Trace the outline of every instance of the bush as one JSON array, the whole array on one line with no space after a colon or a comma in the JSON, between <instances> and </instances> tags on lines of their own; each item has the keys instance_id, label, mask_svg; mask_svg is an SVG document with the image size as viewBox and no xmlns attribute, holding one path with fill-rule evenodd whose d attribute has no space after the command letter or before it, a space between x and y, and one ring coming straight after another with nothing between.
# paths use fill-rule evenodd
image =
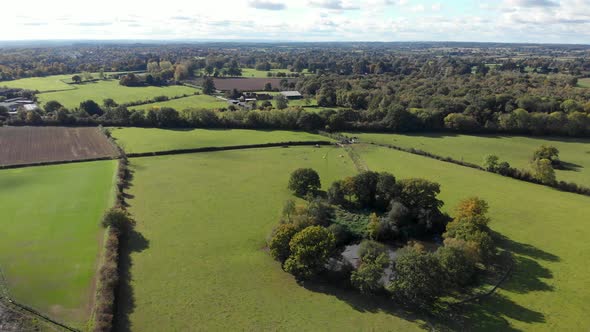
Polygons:
<instances>
[{"instance_id":1,"label":"bush","mask_svg":"<svg viewBox=\"0 0 590 332\"><path fill-rule=\"evenodd\" d=\"M442 271L445 276L445 281L449 287L465 286L470 282L476 270L476 263L468 253L468 249L461 246L446 245L439 248L436 252L436 256L439 261Z\"/></svg>"},{"instance_id":2,"label":"bush","mask_svg":"<svg viewBox=\"0 0 590 332\"><path fill-rule=\"evenodd\" d=\"M399 255L394 265L394 278L388 289L396 299L408 304L422 307L432 304L443 292L443 280L440 278L442 269L438 260L433 254L424 252L412 247L407 246L399 251Z\"/></svg>"},{"instance_id":3,"label":"bush","mask_svg":"<svg viewBox=\"0 0 590 332\"><path fill-rule=\"evenodd\" d=\"M298 232L298 228L294 225L290 224L281 224L274 230L272 238L269 242L269 246L270 252L272 257L277 260L283 262L289 257L290 253L290 248L289 244L294 235Z\"/></svg>"},{"instance_id":4,"label":"bush","mask_svg":"<svg viewBox=\"0 0 590 332\"><path fill-rule=\"evenodd\" d=\"M327 229L334 235L336 246L340 246L348 244L351 240L352 240L353 236L347 228L339 224L331 224Z\"/></svg>"},{"instance_id":5,"label":"bush","mask_svg":"<svg viewBox=\"0 0 590 332\"><path fill-rule=\"evenodd\" d=\"M284 266L285 270L300 279L308 279L316 275L323 270L326 263L332 252L335 247L335 241L334 236L330 231L323 227L319 226L311 226L304 229L293 237L289 245L291 254L285 262Z\"/></svg>"},{"instance_id":6,"label":"bush","mask_svg":"<svg viewBox=\"0 0 590 332\"><path fill-rule=\"evenodd\" d=\"M105 213L103 217L102 222L103 227L111 227L118 231L123 232L127 230L132 226L133 222L128 213L120 208L112 208Z\"/></svg>"}]
</instances>

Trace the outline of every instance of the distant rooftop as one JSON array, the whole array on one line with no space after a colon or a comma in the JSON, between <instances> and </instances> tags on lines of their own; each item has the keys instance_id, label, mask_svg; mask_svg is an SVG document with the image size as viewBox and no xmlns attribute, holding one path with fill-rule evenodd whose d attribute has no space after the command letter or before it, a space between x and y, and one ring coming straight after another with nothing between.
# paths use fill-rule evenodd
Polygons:
<instances>
[{"instance_id":1,"label":"distant rooftop","mask_svg":"<svg viewBox=\"0 0 590 332\"><path fill-rule=\"evenodd\" d=\"M286 97L300 97L303 95L300 92L296 91L283 91L279 93L283 95Z\"/></svg>"}]
</instances>

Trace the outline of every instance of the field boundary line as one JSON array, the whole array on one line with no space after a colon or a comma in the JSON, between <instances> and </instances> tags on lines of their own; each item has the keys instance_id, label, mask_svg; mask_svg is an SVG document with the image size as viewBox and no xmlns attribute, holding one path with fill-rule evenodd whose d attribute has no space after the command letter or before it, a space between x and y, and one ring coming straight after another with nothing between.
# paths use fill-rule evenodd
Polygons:
<instances>
[{"instance_id":1,"label":"field boundary line","mask_svg":"<svg viewBox=\"0 0 590 332\"><path fill-rule=\"evenodd\" d=\"M73 160L50 161L44 162L28 163L24 164L6 165L0 165L0 170L21 168L30 167L46 166L55 165L87 162L100 161L111 160L115 160L120 158L120 156L111 156L109 157L102 157L85 159Z\"/></svg>"},{"instance_id":2,"label":"field boundary line","mask_svg":"<svg viewBox=\"0 0 590 332\"><path fill-rule=\"evenodd\" d=\"M183 149L166 150L150 152L132 153L126 153L127 157L132 158L148 157L168 155L184 154L208 152L224 151L229 150L251 149L258 148L284 147L293 146L321 146L331 145L334 143L327 141L287 141L289 142L266 143L258 144L212 147L207 147Z\"/></svg>"}]
</instances>

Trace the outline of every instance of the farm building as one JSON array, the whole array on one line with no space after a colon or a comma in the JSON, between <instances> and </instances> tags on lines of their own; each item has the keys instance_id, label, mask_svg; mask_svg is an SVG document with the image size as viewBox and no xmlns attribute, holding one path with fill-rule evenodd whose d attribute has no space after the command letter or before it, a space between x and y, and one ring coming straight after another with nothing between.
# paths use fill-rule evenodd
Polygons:
<instances>
[{"instance_id":1,"label":"farm building","mask_svg":"<svg viewBox=\"0 0 590 332\"><path fill-rule=\"evenodd\" d=\"M0 106L6 107L9 111L10 114L16 114L20 108L26 111L31 111L39 108L37 104L33 101L22 97L17 98L7 99L1 103L0 101Z\"/></svg>"},{"instance_id":2,"label":"farm building","mask_svg":"<svg viewBox=\"0 0 590 332\"><path fill-rule=\"evenodd\" d=\"M288 99L291 100L302 99L303 97L301 93L297 91L281 91L283 92L279 92Z\"/></svg>"},{"instance_id":3,"label":"farm building","mask_svg":"<svg viewBox=\"0 0 590 332\"><path fill-rule=\"evenodd\" d=\"M241 109L249 110L253 109L253 104L250 102L237 100L235 99L229 99L227 101L230 106L232 105L235 106L243 108ZM256 100L254 99L253 101L255 102Z\"/></svg>"}]
</instances>

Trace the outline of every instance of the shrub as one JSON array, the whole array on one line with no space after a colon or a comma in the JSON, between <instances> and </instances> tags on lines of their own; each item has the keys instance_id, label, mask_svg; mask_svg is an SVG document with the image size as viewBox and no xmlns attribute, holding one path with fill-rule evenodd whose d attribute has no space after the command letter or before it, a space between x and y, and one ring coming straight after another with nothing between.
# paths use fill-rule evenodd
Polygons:
<instances>
[{"instance_id":1,"label":"shrub","mask_svg":"<svg viewBox=\"0 0 590 332\"><path fill-rule=\"evenodd\" d=\"M290 254L290 248L289 244L294 235L298 232L298 228L294 225L290 224L281 224L274 230L273 235L269 243L269 247L271 255L274 259L284 262L288 258Z\"/></svg>"},{"instance_id":2,"label":"shrub","mask_svg":"<svg viewBox=\"0 0 590 332\"><path fill-rule=\"evenodd\" d=\"M439 262L447 284L449 287L466 286L472 278L476 270L475 261L469 254L465 245L461 246L451 245L446 245L439 248L436 252L436 257Z\"/></svg>"},{"instance_id":3,"label":"shrub","mask_svg":"<svg viewBox=\"0 0 590 332\"><path fill-rule=\"evenodd\" d=\"M284 266L285 270L300 279L308 279L316 275L323 269L335 246L335 240L333 234L325 228L320 226L311 226L304 229L293 237L290 242L290 248L291 254L285 262Z\"/></svg>"},{"instance_id":4,"label":"shrub","mask_svg":"<svg viewBox=\"0 0 590 332\"><path fill-rule=\"evenodd\" d=\"M331 224L327 229L334 235L336 246L340 246L348 244L351 240L352 240L353 236L347 228L339 224Z\"/></svg>"},{"instance_id":5,"label":"shrub","mask_svg":"<svg viewBox=\"0 0 590 332\"><path fill-rule=\"evenodd\" d=\"M125 232L128 228L132 226L133 222L128 213L120 208L112 208L105 213L103 217L102 222L103 227L111 227L120 232Z\"/></svg>"},{"instance_id":6,"label":"shrub","mask_svg":"<svg viewBox=\"0 0 590 332\"><path fill-rule=\"evenodd\" d=\"M384 288L381 279L385 269L389 264L388 257L383 253L374 260L363 260L359 268L351 273L351 284L363 293L376 293Z\"/></svg>"},{"instance_id":7,"label":"shrub","mask_svg":"<svg viewBox=\"0 0 590 332\"><path fill-rule=\"evenodd\" d=\"M427 306L433 303L443 292L443 281L441 277L441 269L439 261L433 254L421 251L415 248L407 246L399 251L399 255L394 265L394 278L388 287L394 298L407 304L418 306Z\"/></svg>"}]
</instances>

